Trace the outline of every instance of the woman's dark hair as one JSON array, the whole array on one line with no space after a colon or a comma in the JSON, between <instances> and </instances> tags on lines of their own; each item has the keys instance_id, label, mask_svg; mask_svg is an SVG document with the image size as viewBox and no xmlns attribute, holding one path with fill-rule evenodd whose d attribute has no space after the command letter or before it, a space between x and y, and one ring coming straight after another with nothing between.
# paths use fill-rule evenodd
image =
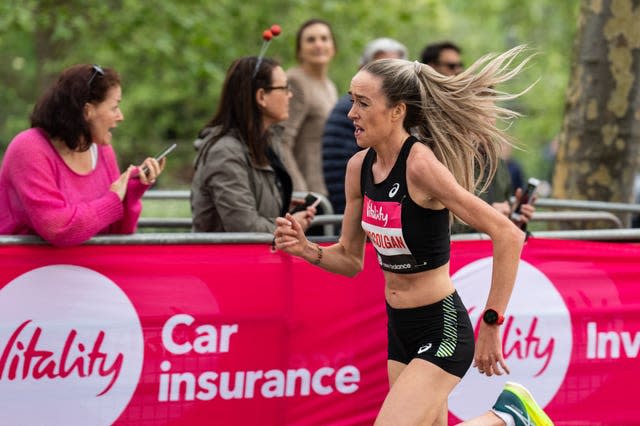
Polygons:
<instances>
[{"instance_id":1,"label":"woman's dark hair","mask_svg":"<svg viewBox=\"0 0 640 426\"><path fill-rule=\"evenodd\" d=\"M333 43L335 52L337 52L337 46L334 34L332 27L329 22L318 18L313 18L304 22L299 28L296 35L296 48L295 52L296 54L296 58L299 58L299 54L301 49L302 34L307 27L317 24L321 24L326 26L329 30Z\"/></svg>"},{"instance_id":2,"label":"woman's dark hair","mask_svg":"<svg viewBox=\"0 0 640 426\"><path fill-rule=\"evenodd\" d=\"M88 64L78 64L65 69L58 78L40 97L35 105L30 118L31 126L40 128L46 132L49 137L62 140L70 150L86 151L91 146L92 138L89 124L84 118L84 107L86 103L97 104L105 100L107 93L112 87L120 85L120 76L115 70Z\"/></svg>"},{"instance_id":3,"label":"woman's dark hair","mask_svg":"<svg viewBox=\"0 0 640 426\"><path fill-rule=\"evenodd\" d=\"M437 65L440 57L440 53L444 50L452 50L461 55L462 50L459 46L452 42L448 41L441 41L443 42L434 43L427 45L423 50L421 54L421 62L432 66Z\"/></svg>"},{"instance_id":4,"label":"woman's dark hair","mask_svg":"<svg viewBox=\"0 0 640 426\"><path fill-rule=\"evenodd\" d=\"M216 128L216 134L201 148L196 165L212 145L223 136L231 132L236 132L239 138L247 144L253 161L259 165L265 165L269 163L266 152L268 144L268 133L263 130L263 114L256 101L256 92L260 89L265 89L271 86L273 69L280 65L275 60L264 57L256 71L258 57L252 56L240 58L234 61L228 70L223 86L217 111L200 133L201 138L206 128Z\"/></svg>"}]
</instances>

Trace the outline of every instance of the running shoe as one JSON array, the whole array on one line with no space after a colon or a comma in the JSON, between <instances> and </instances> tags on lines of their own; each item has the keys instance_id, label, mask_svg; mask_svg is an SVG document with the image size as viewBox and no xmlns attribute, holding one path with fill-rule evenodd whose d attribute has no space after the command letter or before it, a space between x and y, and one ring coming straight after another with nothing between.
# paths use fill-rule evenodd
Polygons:
<instances>
[{"instance_id":1,"label":"running shoe","mask_svg":"<svg viewBox=\"0 0 640 426\"><path fill-rule=\"evenodd\" d=\"M514 382L506 382L503 390L493 407L492 410L508 414L513 417L516 426L553 426L554 424L544 411L537 403L529 391L523 386Z\"/></svg>"}]
</instances>

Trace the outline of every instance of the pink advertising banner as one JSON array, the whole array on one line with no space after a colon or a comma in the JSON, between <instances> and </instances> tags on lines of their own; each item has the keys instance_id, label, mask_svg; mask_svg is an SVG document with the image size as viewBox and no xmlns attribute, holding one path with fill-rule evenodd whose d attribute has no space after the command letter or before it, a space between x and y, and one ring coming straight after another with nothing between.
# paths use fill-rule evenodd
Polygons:
<instances>
[{"instance_id":1,"label":"pink advertising banner","mask_svg":"<svg viewBox=\"0 0 640 426\"><path fill-rule=\"evenodd\" d=\"M387 391L386 362L386 326L383 277L371 246L367 247L366 269L355 278L341 277L280 253L272 253L266 244L232 245L92 245L62 249L41 245L0 245L0 399L0 424L241 425L370 425ZM638 425L635 385L640 378L640 245L530 239L524 250L516 284L503 327L503 350L512 375L487 379L471 369L449 399L450 424L484 413L491 406L507 379L525 384L558 425ZM453 242L451 276L475 324L488 294L491 270L491 243L487 241Z\"/></svg>"}]
</instances>

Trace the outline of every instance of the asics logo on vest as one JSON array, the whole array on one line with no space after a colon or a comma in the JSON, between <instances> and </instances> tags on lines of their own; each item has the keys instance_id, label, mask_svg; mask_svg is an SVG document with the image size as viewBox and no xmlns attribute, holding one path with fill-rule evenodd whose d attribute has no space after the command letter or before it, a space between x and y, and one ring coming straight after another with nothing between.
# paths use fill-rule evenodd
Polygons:
<instances>
[{"instance_id":1,"label":"asics logo on vest","mask_svg":"<svg viewBox=\"0 0 640 426\"><path fill-rule=\"evenodd\" d=\"M392 187L388 194L390 198L393 198L395 196L398 191L400 186L399 183L395 183Z\"/></svg>"}]
</instances>

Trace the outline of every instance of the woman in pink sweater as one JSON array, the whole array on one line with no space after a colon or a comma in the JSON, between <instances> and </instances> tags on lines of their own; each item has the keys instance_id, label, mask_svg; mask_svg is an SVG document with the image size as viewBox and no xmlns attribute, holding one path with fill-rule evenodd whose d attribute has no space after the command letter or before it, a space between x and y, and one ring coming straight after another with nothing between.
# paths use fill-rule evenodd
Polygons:
<instances>
[{"instance_id":1,"label":"woman in pink sweater","mask_svg":"<svg viewBox=\"0 0 640 426\"><path fill-rule=\"evenodd\" d=\"M163 170L165 164L149 157L138 167L131 166L121 175L111 143L111 131L124 118L119 106L121 98L121 85L118 73L112 69L84 64L65 69L58 79L38 100L31 116L31 128L20 133L12 140L6 151L0 171L0 234L11 235L36 234L54 245L65 246L80 244L99 233L124 234L135 232L141 209L141 197Z\"/></svg>"}]
</instances>

